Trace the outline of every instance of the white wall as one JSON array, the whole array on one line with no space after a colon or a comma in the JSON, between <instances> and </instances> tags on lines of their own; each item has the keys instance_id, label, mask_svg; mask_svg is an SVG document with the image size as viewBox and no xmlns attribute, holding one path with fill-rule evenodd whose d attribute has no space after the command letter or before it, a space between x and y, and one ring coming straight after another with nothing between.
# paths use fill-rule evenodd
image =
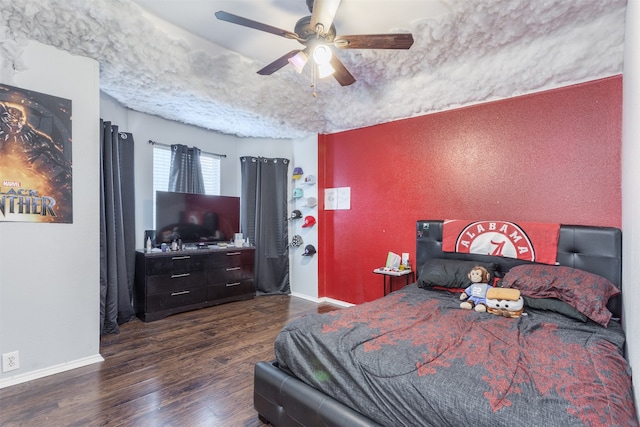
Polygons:
<instances>
[{"instance_id":1,"label":"white wall","mask_svg":"<svg viewBox=\"0 0 640 427\"><path fill-rule=\"evenodd\" d=\"M627 355L634 373L633 377L636 407L640 411L640 311L636 304L640 299L640 196L640 172L638 165L640 154L640 88L640 1L628 1L627 7L623 80L623 133L622 156L622 219L623 241L623 323L627 337Z\"/></svg>"},{"instance_id":2,"label":"white wall","mask_svg":"<svg viewBox=\"0 0 640 427\"><path fill-rule=\"evenodd\" d=\"M72 100L73 224L60 224L0 222L0 353L19 351L19 369L0 374L0 387L6 386L103 360L99 353L99 177L99 67L96 61L71 55L52 47L29 41L23 56L27 70L14 73L11 67L2 67L1 81L6 84Z\"/></svg>"},{"instance_id":3,"label":"white wall","mask_svg":"<svg viewBox=\"0 0 640 427\"><path fill-rule=\"evenodd\" d=\"M290 221L289 230L290 241L294 234L301 235L304 244L297 248L290 248L290 267L291 289L292 295L318 301L318 257L322 255L318 240L318 223L311 227L301 228L305 216L311 215L318 221L318 213L322 206L322 201L319 196L318 185L306 185L302 182L305 176L310 175L318 176L318 142L317 135L313 135L293 143L294 159L292 167L302 167L304 174L299 180L294 181L290 194L294 193L292 188L299 187L303 189L303 198L290 201L290 212L295 209L299 209L303 215L302 219ZM312 256L301 256L307 244L312 244L316 249L318 253ZM319 203L315 208L305 207L305 200L309 197L315 197Z\"/></svg>"}]
</instances>

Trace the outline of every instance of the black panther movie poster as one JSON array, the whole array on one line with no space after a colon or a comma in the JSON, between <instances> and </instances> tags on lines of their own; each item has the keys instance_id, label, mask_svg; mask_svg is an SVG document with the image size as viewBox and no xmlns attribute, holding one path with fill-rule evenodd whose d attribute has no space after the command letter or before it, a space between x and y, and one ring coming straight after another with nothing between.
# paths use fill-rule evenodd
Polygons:
<instances>
[{"instance_id":1,"label":"black panther movie poster","mask_svg":"<svg viewBox=\"0 0 640 427\"><path fill-rule=\"evenodd\" d=\"M61 98L11 86L0 83L0 221L23 222L73 223L72 188L72 101Z\"/></svg>"}]
</instances>

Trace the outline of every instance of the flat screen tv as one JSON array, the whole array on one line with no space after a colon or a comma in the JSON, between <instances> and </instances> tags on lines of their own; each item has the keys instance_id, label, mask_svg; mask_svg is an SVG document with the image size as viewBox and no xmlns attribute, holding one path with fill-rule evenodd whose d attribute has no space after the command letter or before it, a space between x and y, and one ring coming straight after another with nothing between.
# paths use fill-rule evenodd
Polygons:
<instances>
[{"instance_id":1,"label":"flat screen tv","mask_svg":"<svg viewBox=\"0 0 640 427\"><path fill-rule=\"evenodd\" d=\"M234 233L239 233L240 227L240 198L236 197L172 192L157 191L155 208L156 230L156 244L169 243L175 240L181 239L183 243L212 244L218 242L234 240Z\"/></svg>"}]
</instances>

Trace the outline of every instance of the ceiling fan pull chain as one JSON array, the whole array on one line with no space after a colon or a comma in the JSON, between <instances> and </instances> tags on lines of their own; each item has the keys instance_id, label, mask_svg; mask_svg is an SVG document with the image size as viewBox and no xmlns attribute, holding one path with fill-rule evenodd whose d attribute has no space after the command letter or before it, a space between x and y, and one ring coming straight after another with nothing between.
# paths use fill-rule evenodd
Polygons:
<instances>
[{"instance_id":1,"label":"ceiling fan pull chain","mask_svg":"<svg viewBox=\"0 0 640 427\"><path fill-rule=\"evenodd\" d=\"M317 97L316 86L316 81L317 83L316 76L316 64L314 63L312 63L312 68L311 66L312 72L312 78L311 87L313 88L313 92L312 93L313 97Z\"/></svg>"}]
</instances>

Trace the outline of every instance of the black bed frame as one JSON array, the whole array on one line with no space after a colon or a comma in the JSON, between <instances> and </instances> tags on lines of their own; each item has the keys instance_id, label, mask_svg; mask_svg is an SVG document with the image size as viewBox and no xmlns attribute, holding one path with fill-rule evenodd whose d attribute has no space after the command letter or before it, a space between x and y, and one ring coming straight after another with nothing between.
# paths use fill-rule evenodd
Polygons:
<instances>
[{"instance_id":1,"label":"black bed frame","mask_svg":"<svg viewBox=\"0 0 640 427\"><path fill-rule=\"evenodd\" d=\"M254 376L254 406L262 420L278 427L291 426L325 426L346 427L379 426L378 424L339 402L311 387L277 366L277 362L260 362L255 365ZM557 264L576 268L597 274L606 278L621 290L622 264L622 239L621 232L618 228L572 225L561 225L558 246ZM527 263L527 261L481 255L450 253L442 252L442 220L418 220L417 224L416 269L418 276L426 259L445 258L495 262L499 264L499 272L505 272L515 265ZM622 307L622 299L621 296L609 300L609 308L615 317L619 318Z\"/></svg>"}]
</instances>

